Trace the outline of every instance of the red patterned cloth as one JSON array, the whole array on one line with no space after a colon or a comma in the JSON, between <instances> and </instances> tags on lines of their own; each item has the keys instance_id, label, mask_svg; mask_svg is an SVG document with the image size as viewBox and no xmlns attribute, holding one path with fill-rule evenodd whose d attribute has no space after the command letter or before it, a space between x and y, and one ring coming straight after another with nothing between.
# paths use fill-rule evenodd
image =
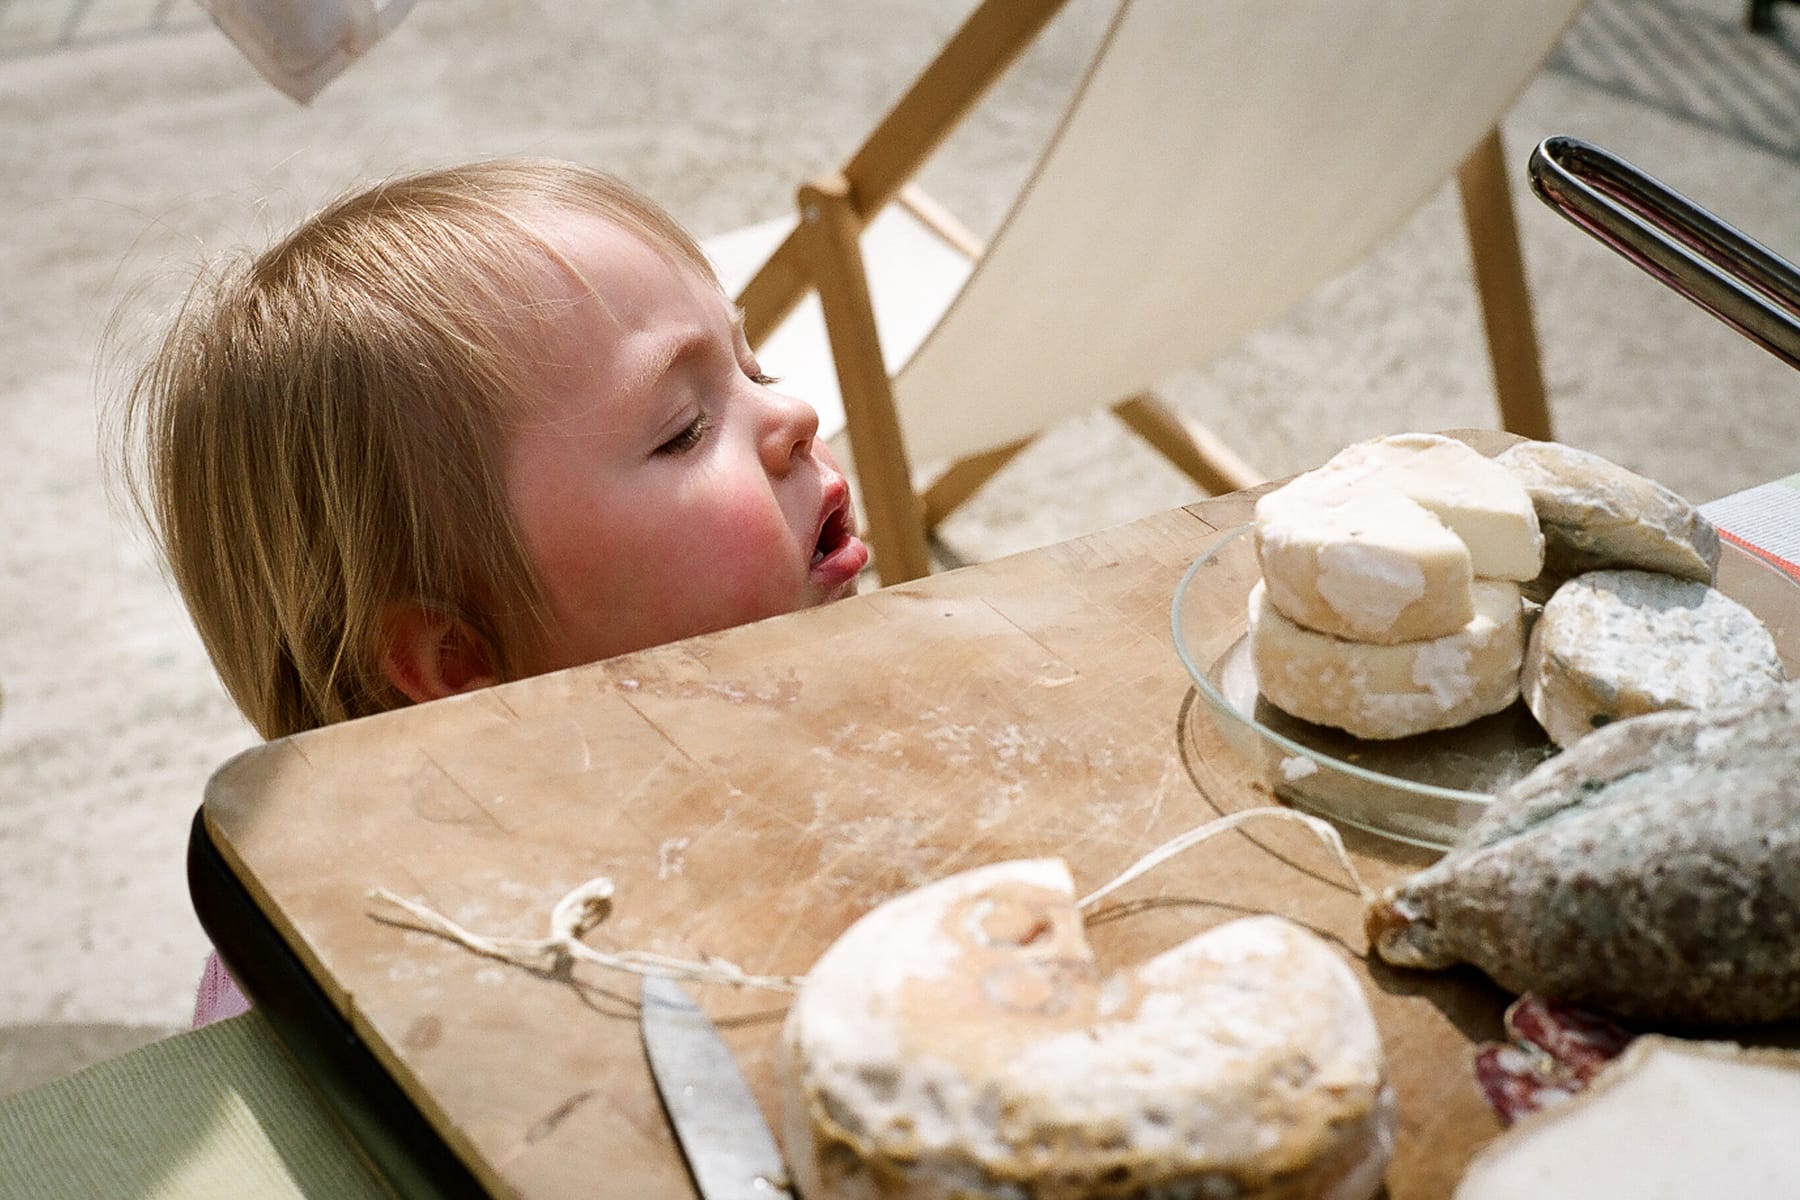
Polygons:
<instances>
[{"instance_id":1,"label":"red patterned cloth","mask_svg":"<svg viewBox=\"0 0 1800 1200\"><path fill-rule=\"evenodd\" d=\"M240 1015L248 1011L251 1005L224 967L216 953L210 953L207 958L197 992L192 1027L197 1029L220 1020Z\"/></svg>"}]
</instances>

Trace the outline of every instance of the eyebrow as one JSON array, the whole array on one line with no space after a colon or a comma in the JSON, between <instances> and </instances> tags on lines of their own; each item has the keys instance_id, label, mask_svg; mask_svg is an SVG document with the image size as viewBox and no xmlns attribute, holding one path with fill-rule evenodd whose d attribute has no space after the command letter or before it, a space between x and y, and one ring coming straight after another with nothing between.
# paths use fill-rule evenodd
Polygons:
<instances>
[{"instance_id":1,"label":"eyebrow","mask_svg":"<svg viewBox=\"0 0 1800 1200\"><path fill-rule=\"evenodd\" d=\"M684 363L711 348L713 339L708 331L695 329L658 343L640 372L634 373L633 391L639 394L647 393L657 388L669 374ZM743 310L734 306L730 311L730 327L733 344L733 356L736 357L736 343L743 332L745 319Z\"/></svg>"},{"instance_id":2,"label":"eyebrow","mask_svg":"<svg viewBox=\"0 0 1800 1200\"><path fill-rule=\"evenodd\" d=\"M647 396L658 390L666 378L681 365L705 352L712 339L703 331L688 331L677 337L661 340L654 345L639 369L632 373L628 394Z\"/></svg>"}]
</instances>

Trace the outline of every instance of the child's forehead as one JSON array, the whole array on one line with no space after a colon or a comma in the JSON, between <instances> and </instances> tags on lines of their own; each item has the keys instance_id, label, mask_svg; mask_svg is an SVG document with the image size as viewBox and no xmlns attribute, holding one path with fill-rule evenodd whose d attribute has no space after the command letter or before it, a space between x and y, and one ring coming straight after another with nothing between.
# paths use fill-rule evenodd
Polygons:
<instances>
[{"instance_id":1,"label":"child's forehead","mask_svg":"<svg viewBox=\"0 0 1800 1200\"><path fill-rule=\"evenodd\" d=\"M702 272L678 251L669 250L635 230L600 215L576 211L547 214L534 224L533 242L539 247L536 291L524 297L523 321L510 321L510 364L525 399L566 392L573 381L605 377L621 394L645 391L667 365L712 346L743 356L743 312L722 292L710 270Z\"/></svg>"},{"instance_id":2,"label":"child's forehead","mask_svg":"<svg viewBox=\"0 0 1800 1200\"><path fill-rule=\"evenodd\" d=\"M500 288L494 298L499 310L494 314L511 342L523 338L540 343L603 333L606 327L630 328L640 323L645 312L667 311L667 298L675 295L710 324L720 320L735 332L743 327L741 312L724 293L707 263L694 263L679 247L663 245L657 237L608 215L570 208L545 206L516 212L507 219L517 253L495 262Z\"/></svg>"},{"instance_id":3,"label":"child's forehead","mask_svg":"<svg viewBox=\"0 0 1800 1200\"><path fill-rule=\"evenodd\" d=\"M691 260L684 250L653 231L610 214L563 206L548 206L524 219L538 248L565 285L573 285L581 292L600 292L606 279L655 280L679 275L724 298L709 263Z\"/></svg>"}]
</instances>

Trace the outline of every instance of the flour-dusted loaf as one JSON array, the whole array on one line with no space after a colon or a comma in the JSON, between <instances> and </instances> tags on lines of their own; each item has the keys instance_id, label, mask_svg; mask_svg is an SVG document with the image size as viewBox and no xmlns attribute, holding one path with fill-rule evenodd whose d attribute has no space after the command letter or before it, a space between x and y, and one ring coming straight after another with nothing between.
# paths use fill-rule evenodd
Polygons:
<instances>
[{"instance_id":1,"label":"flour-dusted loaf","mask_svg":"<svg viewBox=\"0 0 1800 1200\"><path fill-rule=\"evenodd\" d=\"M1589 452L1555 442L1527 441L1510 447L1493 461L1519 479L1531 497L1545 541L1543 594L1547 596L1558 582L1586 571L1612 568L1656 571L1707 583L1713 582L1721 550L1716 529L1691 503L1662 485Z\"/></svg>"},{"instance_id":2,"label":"flour-dusted loaf","mask_svg":"<svg viewBox=\"0 0 1800 1200\"><path fill-rule=\"evenodd\" d=\"M1789 684L1757 702L1722 710L1659 712L1622 721L1585 738L1500 793L1447 856L1386 892L1368 911L1368 931L1375 954L1393 965L1433 969L1471 962L1507 989L1589 1005L1629 1021L1725 1025L1800 1019L1800 688Z\"/></svg>"},{"instance_id":3,"label":"flour-dusted loaf","mask_svg":"<svg viewBox=\"0 0 1800 1200\"><path fill-rule=\"evenodd\" d=\"M1269 601L1264 583L1254 584L1249 599L1249 644L1259 690L1266 700L1297 718L1342 729L1364 739L1393 739L1464 724L1507 707L1518 697L1521 663L1525 645L1523 610L1517 583L1480 580L1473 586L1476 614L1454 634L1427 640L1385 645L1352 642L1306 629L1288 620Z\"/></svg>"},{"instance_id":4,"label":"flour-dusted loaf","mask_svg":"<svg viewBox=\"0 0 1800 1200\"><path fill-rule=\"evenodd\" d=\"M1059 859L1002 862L939 881L878 906L845 932L807 973L784 1030L783 1065L786 1158L802 1195L836 1200L1006 1197L1169 1196L1358 1200L1377 1191L1391 1146L1393 1111L1378 1034L1365 999L1347 966L1325 941L1278 917L1248 917L1206 932L1129 971L1102 979L1086 942L1069 872Z\"/></svg>"},{"instance_id":5,"label":"flour-dusted loaf","mask_svg":"<svg viewBox=\"0 0 1800 1200\"><path fill-rule=\"evenodd\" d=\"M1400 434L1354 445L1257 501L1254 520L1259 563L1274 607L1295 624L1352 641L1389 644L1456 634L1475 616L1474 579L1524 581L1539 575L1542 565L1542 539L1529 495L1514 476L1460 441L1432 434Z\"/></svg>"},{"instance_id":6,"label":"flour-dusted loaf","mask_svg":"<svg viewBox=\"0 0 1800 1200\"><path fill-rule=\"evenodd\" d=\"M1533 625L1525 658L1522 692L1532 713L1558 746L1568 747L1601 726L1630 716L1674 708L1703 709L1753 699L1781 686L1786 671L1770 633L1750 611L1707 584L1660 573L1634 570L1607 570L1582 574L1558 587Z\"/></svg>"}]
</instances>

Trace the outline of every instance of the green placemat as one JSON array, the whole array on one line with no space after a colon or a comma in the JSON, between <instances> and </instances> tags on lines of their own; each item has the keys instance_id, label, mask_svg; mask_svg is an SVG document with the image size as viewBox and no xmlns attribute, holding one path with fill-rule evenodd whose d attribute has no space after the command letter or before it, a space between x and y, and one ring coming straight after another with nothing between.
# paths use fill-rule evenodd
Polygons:
<instances>
[{"instance_id":1,"label":"green placemat","mask_svg":"<svg viewBox=\"0 0 1800 1200\"><path fill-rule=\"evenodd\" d=\"M189 1200L284 1200L291 1197L385 1200L393 1198L301 1076L264 1020L254 1012L154 1043L38 1088L0 1099L0 1200L106 1200L110 1198Z\"/></svg>"}]
</instances>

